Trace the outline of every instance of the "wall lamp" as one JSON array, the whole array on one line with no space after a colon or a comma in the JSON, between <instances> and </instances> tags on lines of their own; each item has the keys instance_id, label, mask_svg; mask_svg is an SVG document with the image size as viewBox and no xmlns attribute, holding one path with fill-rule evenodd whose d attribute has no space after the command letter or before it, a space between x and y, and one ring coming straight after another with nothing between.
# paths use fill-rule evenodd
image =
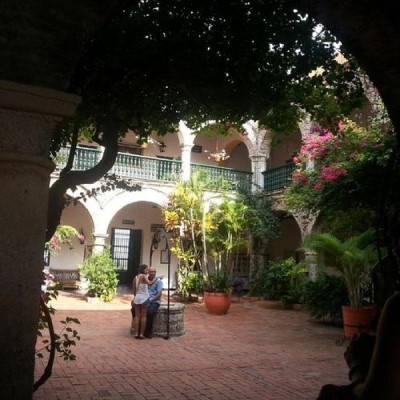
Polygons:
<instances>
[{"instance_id":1,"label":"wall lamp","mask_svg":"<svg viewBox=\"0 0 400 400\"><path fill-rule=\"evenodd\" d=\"M85 242L86 238L84 234L83 228L81 228L79 234L78 238L81 245L83 245Z\"/></svg>"}]
</instances>

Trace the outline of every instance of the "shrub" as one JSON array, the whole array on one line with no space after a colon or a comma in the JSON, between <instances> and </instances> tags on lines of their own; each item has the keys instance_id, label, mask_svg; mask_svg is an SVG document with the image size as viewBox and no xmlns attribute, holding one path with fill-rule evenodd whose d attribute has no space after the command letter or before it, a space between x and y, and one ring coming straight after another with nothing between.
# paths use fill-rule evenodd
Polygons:
<instances>
[{"instance_id":1,"label":"shrub","mask_svg":"<svg viewBox=\"0 0 400 400\"><path fill-rule=\"evenodd\" d=\"M333 320L337 320L341 319L341 305L349 303L346 286L343 278L339 276L331 275L324 272L320 272L317 277L317 280L313 282L311 281L306 283L303 293L303 298L307 309L314 318L319 319L323 319L327 317Z\"/></svg>"},{"instance_id":2,"label":"shrub","mask_svg":"<svg viewBox=\"0 0 400 400\"><path fill-rule=\"evenodd\" d=\"M203 276L201 273L197 272L189 272L186 276L182 277L182 279L179 286L179 291L183 298L191 297L191 294L197 294L203 291Z\"/></svg>"},{"instance_id":3,"label":"shrub","mask_svg":"<svg viewBox=\"0 0 400 400\"><path fill-rule=\"evenodd\" d=\"M302 288L306 279L306 269L303 263L297 263L292 257L284 260L278 260L270 262L260 273L259 280L259 285L262 289L264 297L269 300L282 300L287 303L293 303L302 302Z\"/></svg>"},{"instance_id":4,"label":"shrub","mask_svg":"<svg viewBox=\"0 0 400 400\"><path fill-rule=\"evenodd\" d=\"M116 293L118 281L116 269L116 266L112 260L109 250L105 249L102 253L97 253L93 254L87 259L83 263L79 268L82 275L89 280L88 289L88 295L96 296L104 301L108 302L112 300Z\"/></svg>"}]
</instances>

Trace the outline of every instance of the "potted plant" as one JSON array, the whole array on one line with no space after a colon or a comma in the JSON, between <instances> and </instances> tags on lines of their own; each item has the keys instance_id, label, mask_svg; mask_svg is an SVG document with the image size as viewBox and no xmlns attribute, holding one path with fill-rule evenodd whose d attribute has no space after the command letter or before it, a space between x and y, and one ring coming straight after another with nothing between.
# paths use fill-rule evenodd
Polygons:
<instances>
[{"instance_id":1,"label":"potted plant","mask_svg":"<svg viewBox=\"0 0 400 400\"><path fill-rule=\"evenodd\" d=\"M219 315L226 314L231 304L231 299L233 274L234 268L238 260L239 251L246 249L248 244L247 235L247 228L251 220L248 213L248 206L238 199L224 198L222 203L211 207L210 212L210 228L205 238L207 249L214 266L214 270L210 270L208 262L206 265L206 271L204 293L204 301L208 312Z\"/></svg>"},{"instance_id":2,"label":"potted plant","mask_svg":"<svg viewBox=\"0 0 400 400\"><path fill-rule=\"evenodd\" d=\"M203 281L204 300L207 306L209 296L215 299L221 296L221 301L230 305L231 294L235 268L239 261L239 254L247 250L249 245L253 243L249 238L250 232L255 236L264 238L271 234L261 227L266 224L270 229L272 225L269 213L265 212L265 201L259 208L259 202L254 200L249 201L250 195L239 194L226 196L221 203L211 204L204 197L205 192L210 188L211 182L207 174L200 170L196 170L189 181L178 182L175 188L169 195L168 204L163 210L163 214L166 229L171 235L172 246L171 251L178 258L178 293L184 298L190 297L191 290L198 289L197 284L200 280L197 275L202 275ZM193 286L195 276L196 287ZM260 208L264 211L262 215Z\"/></svg>"},{"instance_id":3,"label":"potted plant","mask_svg":"<svg viewBox=\"0 0 400 400\"><path fill-rule=\"evenodd\" d=\"M350 305L342 305L344 328L344 333L347 338L364 332L368 333L370 328L371 314L371 309L367 307L363 307L364 295L364 291L369 281L372 268L377 258L376 252L372 245L375 240L375 234L373 230L369 229L361 234L342 241L330 233L323 233L311 235L305 239L303 247L314 251L318 254L325 254L328 258L329 263L343 276L348 294Z\"/></svg>"},{"instance_id":4,"label":"potted plant","mask_svg":"<svg viewBox=\"0 0 400 400\"><path fill-rule=\"evenodd\" d=\"M208 313L216 315L223 315L227 313L231 305L232 299L232 286L229 279L226 274L227 268L221 268L223 269L218 269L212 273L206 275L204 279L204 302Z\"/></svg>"}]
</instances>

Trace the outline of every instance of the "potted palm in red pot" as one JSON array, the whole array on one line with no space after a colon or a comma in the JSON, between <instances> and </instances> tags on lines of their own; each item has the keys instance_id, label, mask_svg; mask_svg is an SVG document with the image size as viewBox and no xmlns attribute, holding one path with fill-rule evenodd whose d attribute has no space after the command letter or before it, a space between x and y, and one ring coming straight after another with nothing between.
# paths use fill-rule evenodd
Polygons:
<instances>
[{"instance_id":1,"label":"potted palm in red pot","mask_svg":"<svg viewBox=\"0 0 400 400\"><path fill-rule=\"evenodd\" d=\"M350 305L342 305L344 328L344 336L351 337L354 335L358 335L363 332L368 333L370 330L372 308L368 307L364 307L364 291L370 278L370 274L373 266L377 258L377 253L373 246L375 239L375 233L371 228L361 234L342 241L330 233L323 233L311 235L305 240L303 247L314 251L318 254L323 254L327 256L330 264L333 267L343 276L349 297Z\"/></svg>"},{"instance_id":2,"label":"potted palm in red pot","mask_svg":"<svg viewBox=\"0 0 400 400\"><path fill-rule=\"evenodd\" d=\"M204 280L204 302L208 313L216 315L223 315L227 313L230 307L232 300L232 288L230 284L230 281L226 275L226 270L225 268L222 270L218 270L213 273L206 276Z\"/></svg>"},{"instance_id":3,"label":"potted palm in red pot","mask_svg":"<svg viewBox=\"0 0 400 400\"><path fill-rule=\"evenodd\" d=\"M238 199L225 198L222 203L211 208L210 213L210 228L204 238L204 245L207 249L214 268L210 273L208 262L205 263L206 271L204 293L204 301L208 312L219 315L226 314L231 304L232 299L231 295L232 291L233 271L238 259L239 252L247 247L248 243L247 236L249 224L251 223L251 219L248 214L248 206Z\"/></svg>"}]
</instances>

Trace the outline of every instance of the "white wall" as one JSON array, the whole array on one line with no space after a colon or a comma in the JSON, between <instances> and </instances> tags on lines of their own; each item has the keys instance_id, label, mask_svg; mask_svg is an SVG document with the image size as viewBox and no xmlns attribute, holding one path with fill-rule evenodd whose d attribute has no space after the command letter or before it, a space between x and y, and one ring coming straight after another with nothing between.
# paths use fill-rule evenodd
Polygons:
<instances>
[{"instance_id":1,"label":"white wall","mask_svg":"<svg viewBox=\"0 0 400 400\"><path fill-rule=\"evenodd\" d=\"M80 244L78 238L73 238L72 241L73 248L71 249L68 245L63 244L58 254L50 257L50 268L57 269L77 269L77 265L81 264L83 260L85 246ZM76 206L71 204L65 208L62 214L61 221L61 225L69 225L75 227L79 232L82 227L86 240L86 244L91 244L92 223L91 218L87 210L82 204L78 203Z\"/></svg>"}]
</instances>

